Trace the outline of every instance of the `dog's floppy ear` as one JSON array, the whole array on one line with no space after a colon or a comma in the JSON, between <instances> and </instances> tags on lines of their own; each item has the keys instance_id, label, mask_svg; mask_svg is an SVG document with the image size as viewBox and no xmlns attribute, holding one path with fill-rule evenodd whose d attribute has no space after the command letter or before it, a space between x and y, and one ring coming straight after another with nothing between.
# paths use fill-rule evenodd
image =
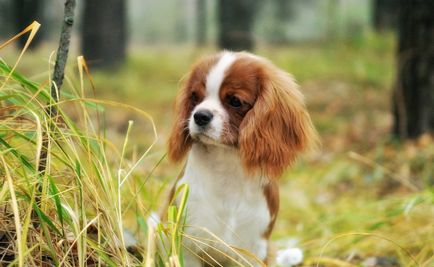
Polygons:
<instances>
[{"instance_id":1,"label":"dog's floppy ear","mask_svg":"<svg viewBox=\"0 0 434 267\"><path fill-rule=\"evenodd\" d=\"M275 178L281 175L285 168L294 161L298 153L302 151L311 144L317 142L317 135L305 106L303 96L299 91L296 84L291 76L273 65L267 61L261 59L263 65L263 72L259 78L259 94L253 108L248 112L241 125L239 141L240 153L244 166L248 172L255 173L260 172L264 175L270 178Z\"/></svg>"},{"instance_id":2,"label":"dog's floppy ear","mask_svg":"<svg viewBox=\"0 0 434 267\"><path fill-rule=\"evenodd\" d=\"M189 133L188 125L190 116L196 102L202 98L204 94L204 80L212 66L216 63L219 55L217 54L200 59L192 68L190 72L184 78L185 82L178 93L175 103L175 117L171 133L168 142L168 155L169 159L175 162L178 162L182 160L190 149L192 145L193 141ZM197 100L193 100L192 96L193 90L196 95Z\"/></svg>"},{"instance_id":3,"label":"dog's floppy ear","mask_svg":"<svg viewBox=\"0 0 434 267\"><path fill-rule=\"evenodd\" d=\"M181 88L176 98L175 105L175 115L173 125L168 142L168 155L169 159L175 162L179 162L184 158L191 147L192 143L192 140L189 134L188 125L188 121L190 114L191 110L190 103L189 104L190 98L189 89L190 81L187 81Z\"/></svg>"}]
</instances>

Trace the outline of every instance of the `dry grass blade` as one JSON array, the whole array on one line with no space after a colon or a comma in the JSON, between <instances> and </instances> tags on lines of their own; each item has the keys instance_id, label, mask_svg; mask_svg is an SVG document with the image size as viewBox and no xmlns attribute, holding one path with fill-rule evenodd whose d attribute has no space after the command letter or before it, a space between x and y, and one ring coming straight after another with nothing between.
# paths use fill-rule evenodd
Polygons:
<instances>
[{"instance_id":1,"label":"dry grass blade","mask_svg":"<svg viewBox=\"0 0 434 267\"><path fill-rule=\"evenodd\" d=\"M15 225L16 239L16 245L18 249L18 264L20 267L24 266L24 257L26 248L25 239L22 238L22 231L19 211L18 204L15 192L14 184L9 169L9 167L4 158L3 154L0 154L0 158L2 162L6 177L10 195L11 197L11 204L13 212Z\"/></svg>"},{"instance_id":2,"label":"dry grass blade","mask_svg":"<svg viewBox=\"0 0 434 267\"><path fill-rule=\"evenodd\" d=\"M2 49L23 35L28 32L30 32L29 36L20 54L13 67L11 71L6 78L3 83L0 87L0 90L2 90L6 84L12 74L15 70L19 63L22 57L26 51L28 47L34 38L36 34L40 27L40 24L36 21L35 21L27 27L22 31L7 41L3 44L0 45L0 49Z\"/></svg>"},{"instance_id":3,"label":"dry grass blade","mask_svg":"<svg viewBox=\"0 0 434 267\"><path fill-rule=\"evenodd\" d=\"M255 262L255 264L259 264L261 266L265 266L263 262L250 252L243 249L234 247L227 243L222 239L207 229L203 227L191 226L186 225L186 227L193 227L202 231L214 239L205 239L193 236L183 233L183 236L194 241L206 246L220 253L224 256L241 266L254 266L245 256L247 256ZM208 243L214 243L214 244L222 246L229 251L241 259L241 262L230 255L219 249L218 246L214 247Z\"/></svg>"},{"instance_id":4,"label":"dry grass blade","mask_svg":"<svg viewBox=\"0 0 434 267\"><path fill-rule=\"evenodd\" d=\"M359 154L355 152L351 151L349 153L349 157L362 163L370 167L375 168L381 169L383 172L393 179L397 181L409 189L415 192L419 191L419 189L416 185L412 183L410 179L407 179L396 174L386 168Z\"/></svg>"},{"instance_id":5,"label":"dry grass blade","mask_svg":"<svg viewBox=\"0 0 434 267\"><path fill-rule=\"evenodd\" d=\"M71 244L69 248L65 253L65 255L62 260L61 259L60 265L63 265L65 262L68 256L68 255L71 251L71 250L77 242L79 240L80 236L84 234L90 226L94 224L97 221L98 217L96 217L89 221L85 227L83 227L74 240Z\"/></svg>"},{"instance_id":6,"label":"dry grass blade","mask_svg":"<svg viewBox=\"0 0 434 267\"><path fill-rule=\"evenodd\" d=\"M411 260L415 267L416 266L420 266L418 262L410 252L402 246L393 240L389 238L377 234L369 233L358 233L355 232L351 233L346 233L338 235L327 241L321 249L320 256L319 256L317 261L316 262L316 266L318 267L320 266L320 262L322 262L324 252L328 245L337 240L345 237L354 236L360 236L373 237L388 241L397 247L401 250L405 252L405 253Z\"/></svg>"},{"instance_id":7,"label":"dry grass blade","mask_svg":"<svg viewBox=\"0 0 434 267\"><path fill-rule=\"evenodd\" d=\"M328 266L333 267L331 266L344 267L356 267L359 265L350 264L352 263L347 262L337 259L333 258L321 257L315 258L317 257L312 257L310 258L304 262L305 265L310 266L314 264L316 264L318 267L318 264L324 264L324 266Z\"/></svg>"}]
</instances>

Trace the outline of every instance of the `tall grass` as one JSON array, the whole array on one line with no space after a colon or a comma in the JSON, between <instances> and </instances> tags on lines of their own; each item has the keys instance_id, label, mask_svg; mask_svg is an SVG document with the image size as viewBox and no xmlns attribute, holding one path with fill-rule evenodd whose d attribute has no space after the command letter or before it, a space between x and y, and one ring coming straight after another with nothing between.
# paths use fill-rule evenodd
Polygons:
<instances>
[{"instance_id":1,"label":"tall grass","mask_svg":"<svg viewBox=\"0 0 434 267\"><path fill-rule=\"evenodd\" d=\"M129 252L124 234L123 216L131 205L135 206L136 217L146 221L149 212L148 203L144 203L137 197L140 192L130 181L138 165L145 160L158 138L152 118L146 113L134 107L124 104L87 98L84 79L88 78L92 81L84 59L79 57L77 63L80 78L77 86L67 78L67 87L62 91L59 104L55 102L48 92L51 82L49 76L45 83L36 83L21 75L4 61L0 60L0 84L2 88L0 95L1 104L0 109L0 173L3 178L0 182L0 241L0 262L18 266L39 265L84 266L88 265L129 266L143 264L154 259L154 255L146 255L146 251L138 250L135 255ZM107 136L104 126L104 105L131 110L150 125L152 139L147 148L141 153L131 153L129 134L134 122L129 122L122 147L117 147ZM45 136L48 140L46 172L38 172L39 158ZM58 111L58 116L53 118L46 111L48 106L54 106ZM146 224L142 224L143 232L153 234L147 230ZM137 247L150 247L139 243ZM155 242L153 235L148 242Z\"/></svg>"}]
</instances>

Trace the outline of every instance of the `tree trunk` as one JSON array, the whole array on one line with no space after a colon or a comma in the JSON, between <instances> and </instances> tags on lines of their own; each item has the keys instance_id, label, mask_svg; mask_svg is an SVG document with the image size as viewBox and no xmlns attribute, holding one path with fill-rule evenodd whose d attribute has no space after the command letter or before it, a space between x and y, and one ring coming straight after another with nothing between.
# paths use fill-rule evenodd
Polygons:
<instances>
[{"instance_id":1,"label":"tree trunk","mask_svg":"<svg viewBox=\"0 0 434 267\"><path fill-rule=\"evenodd\" d=\"M218 43L220 48L236 51L245 50L252 50L254 46L254 43L252 31L256 8L257 0L218 0L219 10L218 11L219 33Z\"/></svg>"},{"instance_id":2,"label":"tree trunk","mask_svg":"<svg viewBox=\"0 0 434 267\"><path fill-rule=\"evenodd\" d=\"M407 0L373 0L373 21L374 27L377 31L381 31L391 29L396 29L398 23L399 7L400 2Z\"/></svg>"},{"instance_id":3,"label":"tree trunk","mask_svg":"<svg viewBox=\"0 0 434 267\"><path fill-rule=\"evenodd\" d=\"M0 38L4 37L13 36L12 33L14 33L12 22L14 18L14 17L11 13L12 7L12 3L9 1L4 1L0 0Z\"/></svg>"},{"instance_id":4,"label":"tree trunk","mask_svg":"<svg viewBox=\"0 0 434 267\"><path fill-rule=\"evenodd\" d=\"M29 25L35 20L44 25L43 12L43 0L13 0L13 4L15 24L15 32L17 33L21 31ZM30 48L35 48L39 45L43 38L43 31L38 31L38 33L33 40L29 47ZM27 38L23 37L19 38L17 43L21 48L26 44Z\"/></svg>"},{"instance_id":5,"label":"tree trunk","mask_svg":"<svg viewBox=\"0 0 434 267\"><path fill-rule=\"evenodd\" d=\"M272 43L277 44L284 44L290 41L287 34L287 28L289 23L294 17L294 9L296 8L294 0L274 0L269 3L271 5L273 14L272 18L270 22L270 28L267 35L267 39Z\"/></svg>"},{"instance_id":6,"label":"tree trunk","mask_svg":"<svg viewBox=\"0 0 434 267\"><path fill-rule=\"evenodd\" d=\"M409 0L405 1L401 1L398 33L399 37L398 50L398 62L397 81L393 96L393 106L394 122L393 133L400 138L415 138L424 133L432 132L434 128L434 22L434 17L432 13L434 6L432 1L420 0Z\"/></svg>"},{"instance_id":7,"label":"tree trunk","mask_svg":"<svg viewBox=\"0 0 434 267\"><path fill-rule=\"evenodd\" d=\"M108 68L115 67L124 62L126 51L126 0L85 0L84 5L81 46L83 54L88 63L95 68Z\"/></svg>"},{"instance_id":8,"label":"tree trunk","mask_svg":"<svg viewBox=\"0 0 434 267\"><path fill-rule=\"evenodd\" d=\"M206 44L207 38L207 5L206 0L196 0L196 12L197 22L196 43L198 46L202 46Z\"/></svg>"}]
</instances>

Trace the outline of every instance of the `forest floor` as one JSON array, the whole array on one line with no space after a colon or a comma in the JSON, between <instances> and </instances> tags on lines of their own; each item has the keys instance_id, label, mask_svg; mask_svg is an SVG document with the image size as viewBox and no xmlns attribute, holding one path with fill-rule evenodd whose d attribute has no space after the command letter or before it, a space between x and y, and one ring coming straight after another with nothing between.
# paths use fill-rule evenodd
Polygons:
<instances>
[{"instance_id":1,"label":"forest floor","mask_svg":"<svg viewBox=\"0 0 434 267\"><path fill-rule=\"evenodd\" d=\"M277 65L293 74L305 95L309 111L321 138L322 145L319 150L302 156L292 168L288 169L280 180L281 208L272 238L278 247L293 246L299 247L304 251L305 261L301 266L366 266L434 266L434 141L428 134L416 140L400 142L391 138L391 91L395 74L394 47L393 38L368 35L362 39L331 44L294 45L287 47L259 47L257 53L270 59ZM212 50L187 47L133 47L127 62L122 68L108 72L92 72L96 91L91 91L88 79L84 80L85 97L103 100L105 108L101 120L105 127L104 135L122 156L108 161L131 166L143 155L145 155L128 181L128 189L122 189L119 201L122 208L123 227L127 228L144 244L146 239L143 224L151 210L157 210L164 200L167 190L181 170L182 166L174 166L165 159L165 144L173 117L173 103L180 81L195 60ZM44 48L34 52L26 53L17 70L28 78L43 83L47 80L47 70L48 49ZM80 89L80 79L72 56L64 91ZM146 112L153 118L158 137L154 145L153 126L145 115L130 107L108 101L115 101L136 107ZM14 64L17 53L9 49L0 52L0 56L9 64ZM72 107L65 107L72 119L79 118L81 113ZM6 186L0 180L0 200L10 200L3 191ZM89 222L98 210L94 207L86 211ZM96 120L97 112L91 111L88 120ZM68 186L58 186L64 190L67 203ZM72 204L78 214L81 210Z\"/></svg>"}]
</instances>

